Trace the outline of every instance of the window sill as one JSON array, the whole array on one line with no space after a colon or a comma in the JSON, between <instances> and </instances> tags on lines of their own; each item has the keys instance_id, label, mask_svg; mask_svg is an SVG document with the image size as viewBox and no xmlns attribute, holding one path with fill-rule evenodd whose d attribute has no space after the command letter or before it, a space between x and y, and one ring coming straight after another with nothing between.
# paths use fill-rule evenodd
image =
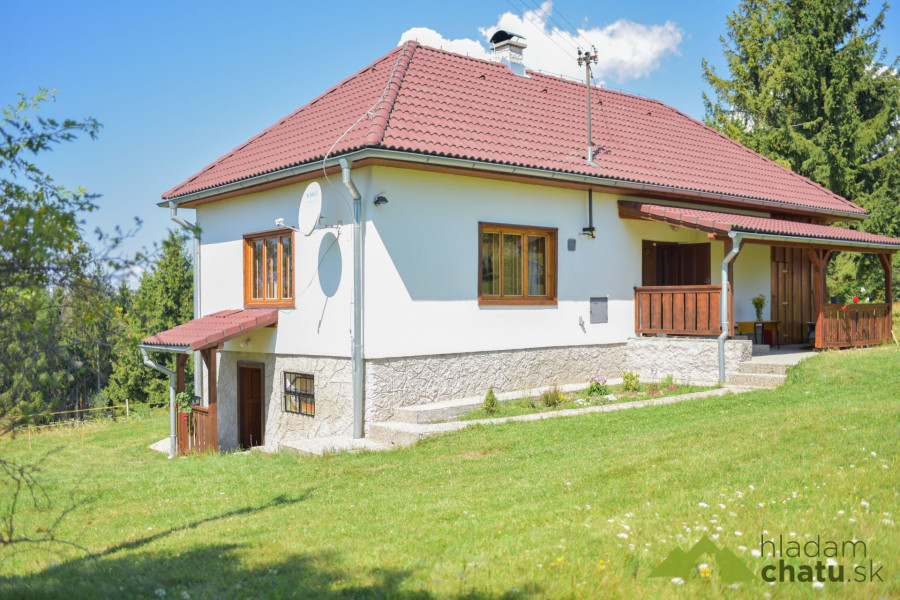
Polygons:
<instances>
[{"instance_id":1,"label":"window sill","mask_svg":"<svg viewBox=\"0 0 900 600\"><path fill-rule=\"evenodd\" d=\"M482 298L478 299L478 306L557 306L557 299L553 298Z\"/></svg>"},{"instance_id":2,"label":"window sill","mask_svg":"<svg viewBox=\"0 0 900 600\"><path fill-rule=\"evenodd\" d=\"M295 300L274 300L272 301L244 301L244 309L253 308L295 308Z\"/></svg>"}]
</instances>

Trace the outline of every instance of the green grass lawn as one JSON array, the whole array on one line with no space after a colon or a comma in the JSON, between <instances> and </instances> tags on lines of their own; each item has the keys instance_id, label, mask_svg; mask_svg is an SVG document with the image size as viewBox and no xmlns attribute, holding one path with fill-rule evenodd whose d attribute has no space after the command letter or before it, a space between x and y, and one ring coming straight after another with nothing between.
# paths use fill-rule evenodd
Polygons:
<instances>
[{"instance_id":1,"label":"green grass lawn","mask_svg":"<svg viewBox=\"0 0 900 600\"><path fill-rule=\"evenodd\" d=\"M559 404L544 402L546 394L538 397L519 398L500 402L495 412L489 413L483 408L479 408L458 418L457 420L475 420L508 417L544 412L584 408L606 404L636 401L692 393L714 389L713 387L706 387L683 384L675 384L671 381L660 384L654 383L639 383L639 390L627 392L622 384L608 386L603 394L590 395L586 389L570 393L562 393L552 389L548 394L559 398ZM616 399L607 398L611 395Z\"/></svg>"},{"instance_id":2,"label":"green grass lawn","mask_svg":"<svg viewBox=\"0 0 900 600\"><path fill-rule=\"evenodd\" d=\"M472 428L392 452L308 458L255 453L199 456L171 461L145 447L168 433L165 416L101 423L37 435L0 441L0 457L22 460L49 452L42 477L57 508L64 506L71 493L82 504L64 520L59 534L88 548L96 558L66 547L29 546L0 550L0 597L326 598L516 598L739 598L900 597L898 451L900 432L900 349L892 347L865 351L827 352L798 367L783 388L619 412ZM883 583L826 583L822 590L805 583L764 584L758 573L774 559L753 556L763 533L788 539L861 540L867 544L867 559L837 558L839 565L882 565ZM705 534L735 553L758 577L734 590L722 582L714 559L711 578L699 578L696 568L683 584L647 576L677 545L686 551ZM22 508L24 530L56 513ZM789 559L792 565L813 563Z\"/></svg>"}]
</instances>

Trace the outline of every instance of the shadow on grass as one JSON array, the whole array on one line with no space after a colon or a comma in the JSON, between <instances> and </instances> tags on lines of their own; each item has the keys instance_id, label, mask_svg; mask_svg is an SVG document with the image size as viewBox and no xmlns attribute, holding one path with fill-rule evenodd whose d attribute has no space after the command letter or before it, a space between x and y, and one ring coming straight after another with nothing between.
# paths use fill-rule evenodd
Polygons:
<instances>
[{"instance_id":1,"label":"shadow on grass","mask_svg":"<svg viewBox=\"0 0 900 600\"><path fill-rule=\"evenodd\" d=\"M65 561L33 574L0 579L0 598L160 598L186 600L205 598L396 598L412 600L425 600L437 597L421 583L403 584L412 575L410 570L388 568L360 569L351 573L340 569L341 557L333 552L314 554L288 554L279 562L261 564L253 559L253 547L230 544L196 545L181 553L148 550L147 546L172 535L196 529L212 522L303 502L312 490L306 490L302 495L292 498L281 495L262 505L242 508L198 520L151 535L114 545L102 552ZM535 586L527 585L515 593L501 595L461 589L452 597L475 600L486 598L524 598L534 595Z\"/></svg>"},{"instance_id":2,"label":"shadow on grass","mask_svg":"<svg viewBox=\"0 0 900 600\"><path fill-rule=\"evenodd\" d=\"M424 585L412 583L403 587L410 574L408 570L385 568L349 573L339 569L340 557L333 553L311 555L291 554L278 563L252 564L252 549L230 544L197 546L179 555L160 552L133 554L92 560L88 558L77 559L35 574L0 581L0 598L160 598L180 600L208 598L298 598L305 599L396 598L408 600L426 600L437 597ZM476 600L484 598L524 598L534 595L534 587L504 596L465 590L439 596Z\"/></svg>"},{"instance_id":3,"label":"shadow on grass","mask_svg":"<svg viewBox=\"0 0 900 600\"><path fill-rule=\"evenodd\" d=\"M289 498L284 495L278 495L267 503L259 506L237 509L195 521L182 526L173 528L148 536L114 545L104 551L94 555L96 559L125 550L134 550L175 533L192 530L202 525L228 518L259 512L272 508L296 504L306 499L312 493L312 488L307 490L301 495L295 498Z\"/></svg>"}]
</instances>

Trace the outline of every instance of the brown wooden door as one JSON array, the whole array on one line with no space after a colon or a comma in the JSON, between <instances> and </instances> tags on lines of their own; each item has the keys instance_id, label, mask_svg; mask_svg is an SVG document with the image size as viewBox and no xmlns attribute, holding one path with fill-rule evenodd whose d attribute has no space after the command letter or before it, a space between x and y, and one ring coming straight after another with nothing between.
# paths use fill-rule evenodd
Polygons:
<instances>
[{"instance_id":1,"label":"brown wooden door","mask_svg":"<svg viewBox=\"0 0 900 600\"><path fill-rule=\"evenodd\" d=\"M710 284L710 243L699 243L697 244L680 244L678 247L679 269L679 285L706 285Z\"/></svg>"},{"instance_id":2,"label":"brown wooden door","mask_svg":"<svg viewBox=\"0 0 900 600\"><path fill-rule=\"evenodd\" d=\"M804 323L816 320L813 315L814 308L811 264L806 249L797 248L772 247L771 254L771 319L780 321L781 344L805 343L808 331Z\"/></svg>"},{"instance_id":3,"label":"brown wooden door","mask_svg":"<svg viewBox=\"0 0 900 600\"><path fill-rule=\"evenodd\" d=\"M263 404L262 399L263 395L262 386L263 380L261 367L249 366L239 366L238 370L239 386L239 420L240 446L247 448L258 446L264 444L263 433Z\"/></svg>"}]
</instances>

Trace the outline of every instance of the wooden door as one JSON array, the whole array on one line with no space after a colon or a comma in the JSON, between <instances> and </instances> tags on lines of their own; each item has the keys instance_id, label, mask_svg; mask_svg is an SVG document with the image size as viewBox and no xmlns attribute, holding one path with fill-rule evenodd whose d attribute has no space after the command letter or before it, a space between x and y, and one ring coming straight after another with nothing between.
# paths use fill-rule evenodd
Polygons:
<instances>
[{"instance_id":1,"label":"wooden door","mask_svg":"<svg viewBox=\"0 0 900 600\"><path fill-rule=\"evenodd\" d=\"M238 368L239 390L239 440L241 447L248 448L262 445L264 441L263 434L263 387L262 366L245 365Z\"/></svg>"},{"instance_id":2,"label":"wooden door","mask_svg":"<svg viewBox=\"0 0 900 600\"><path fill-rule=\"evenodd\" d=\"M808 331L804 323L815 321L812 276L812 267L806 250L801 248L772 247L771 254L771 319L780 321L781 344L806 343Z\"/></svg>"},{"instance_id":3,"label":"wooden door","mask_svg":"<svg viewBox=\"0 0 900 600\"><path fill-rule=\"evenodd\" d=\"M710 243L699 243L697 244L678 244L679 276L678 285L710 285Z\"/></svg>"}]
</instances>

